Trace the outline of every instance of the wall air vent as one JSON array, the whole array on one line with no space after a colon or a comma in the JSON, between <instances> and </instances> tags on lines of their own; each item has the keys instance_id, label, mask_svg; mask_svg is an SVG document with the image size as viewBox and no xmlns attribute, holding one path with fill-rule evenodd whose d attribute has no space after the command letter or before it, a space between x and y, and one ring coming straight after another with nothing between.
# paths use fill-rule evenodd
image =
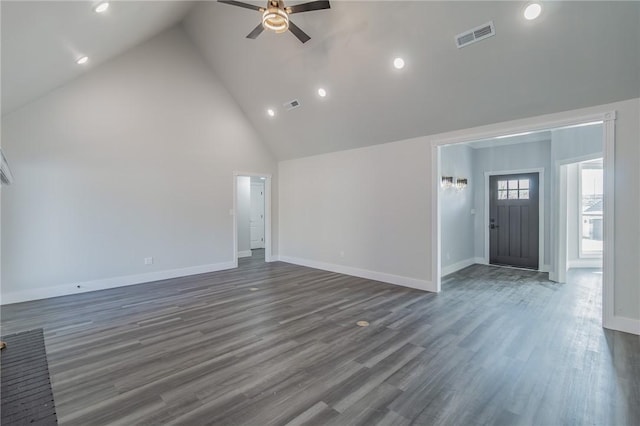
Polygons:
<instances>
[{"instance_id":1,"label":"wall air vent","mask_svg":"<svg viewBox=\"0 0 640 426\"><path fill-rule=\"evenodd\" d=\"M460 48L495 35L495 28L492 20L487 23L457 35L455 39L457 47Z\"/></svg>"},{"instance_id":2,"label":"wall air vent","mask_svg":"<svg viewBox=\"0 0 640 426\"><path fill-rule=\"evenodd\" d=\"M293 99L295 100L292 100L283 104L287 111L297 108L301 105L299 101L297 99Z\"/></svg>"}]
</instances>

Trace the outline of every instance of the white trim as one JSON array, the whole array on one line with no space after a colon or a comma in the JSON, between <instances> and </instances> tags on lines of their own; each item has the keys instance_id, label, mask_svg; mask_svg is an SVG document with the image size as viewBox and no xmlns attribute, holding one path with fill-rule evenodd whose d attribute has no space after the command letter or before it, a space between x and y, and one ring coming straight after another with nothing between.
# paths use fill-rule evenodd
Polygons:
<instances>
[{"instance_id":1,"label":"white trim","mask_svg":"<svg viewBox=\"0 0 640 426\"><path fill-rule=\"evenodd\" d=\"M614 229L615 209L614 211L615 198L615 111L604 114L603 133L603 161L604 191L603 202L604 206L603 215L603 275L602 279L603 285L603 315L602 320L605 328L623 331L627 330L627 322L616 320L614 312L614 293L615 271L614 257L615 253Z\"/></svg>"},{"instance_id":2,"label":"white trim","mask_svg":"<svg viewBox=\"0 0 640 426\"><path fill-rule=\"evenodd\" d=\"M582 193L583 185L582 178L583 162L589 160L582 160L577 162L578 166L578 174L577 179L578 185L578 189L577 193L578 197L578 231L577 236L578 256L580 259L597 258L602 258L602 251L584 252L582 247L583 227L583 221L584 217L582 210ZM598 157L592 158L595 159L602 158L602 153Z\"/></svg>"},{"instance_id":3,"label":"white trim","mask_svg":"<svg viewBox=\"0 0 640 426\"><path fill-rule=\"evenodd\" d=\"M557 207L553 213L554 217L555 237L554 243L555 253L555 268L553 281L560 283L566 283L567 262L568 258L567 254L568 248L568 229L567 225L568 209L567 199L568 183L567 167L556 165L555 172L554 189L555 199Z\"/></svg>"},{"instance_id":4,"label":"white trim","mask_svg":"<svg viewBox=\"0 0 640 426\"><path fill-rule=\"evenodd\" d=\"M567 268L602 268L602 258L583 258L581 259L567 260Z\"/></svg>"},{"instance_id":5,"label":"white trim","mask_svg":"<svg viewBox=\"0 0 640 426\"><path fill-rule=\"evenodd\" d=\"M252 251L250 250L246 250L244 251L239 251L237 252L237 256L238 258L251 257L252 255Z\"/></svg>"},{"instance_id":6,"label":"white trim","mask_svg":"<svg viewBox=\"0 0 640 426\"><path fill-rule=\"evenodd\" d=\"M313 261L315 260L304 259L280 255L279 258L280 261L307 267L358 277L387 283L426 291L435 291L430 282L414 278L384 273L335 264Z\"/></svg>"},{"instance_id":7,"label":"white trim","mask_svg":"<svg viewBox=\"0 0 640 426\"><path fill-rule=\"evenodd\" d=\"M238 251L237 228L237 179L239 176L260 177L264 177L265 199L265 262L271 262L275 260L272 257L272 222L271 218L272 190L272 175L267 173L245 172L234 171L233 174L233 206L231 212L233 219L233 256L235 267L238 267Z\"/></svg>"},{"instance_id":8,"label":"white trim","mask_svg":"<svg viewBox=\"0 0 640 426\"><path fill-rule=\"evenodd\" d=\"M221 262L223 263L209 264L147 273L109 278L75 283L70 283L53 287L45 287L6 293L2 293L2 299L0 302L2 305L61 296L107 289L153 282L175 278L213 272L235 268L234 262Z\"/></svg>"},{"instance_id":9,"label":"white trim","mask_svg":"<svg viewBox=\"0 0 640 426\"><path fill-rule=\"evenodd\" d=\"M476 258L468 258L442 268L442 275L443 277L463 269L467 267L476 263Z\"/></svg>"},{"instance_id":10,"label":"white trim","mask_svg":"<svg viewBox=\"0 0 640 426\"><path fill-rule=\"evenodd\" d=\"M431 153L432 163L432 180L431 199L436 201L432 203L432 236L431 245L432 261L431 265L432 273L432 283L435 292L441 292L441 279L442 275L441 266L441 210L439 201L441 196L440 185L441 181L440 176L441 160L440 149L439 145L436 141L432 141Z\"/></svg>"},{"instance_id":11,"label":"white trim","mask_svg":"<svg viewBox=\"0 0 640 426\"><path fill-rule=\"evenodd\" d=\"M620 329L618 325L625 322L618 321L614 315L614 198L614 172L615 124L616 112L609 110L581 115L580 111L571 111L507 122L446 133L435 137L431 139L432 173L431 198L432 202L432 255L431 260L432 280L431 285L439 292L441 287L441 272L440 268L441 248L440 217L440 193L439 189L440 181L440 147L447 145L493 138L499 136L532 131L539 131L571 126L598 121L603 121L603 163L605 184L604 209L604 248L603 271L603 327L613 329ZM550 279L555 275L553 271L549 271Z\"/></svg>"},{"instance_id":12,"label":"white trim","mask_svg":"<svg viewBox=\"0 0 640 426\"><path fill-rule=\"evenodd\" d=\"M545 206L544 202L545 168L530 168L528 169L523 169L496 171L485 171L485 193L484 218L485 222L484 243L484 258L486 264L490 264L490 235L488 223L488 219L490 215L490 177L500 175L536 173L539 175L538 182L539 226L539 231L538 242L539 246L538 261L538 271L542 271L542 267L544 263L545 230L544 225L544 218Z\"/></svg>"},{"instance_id":13,"label":"white trim","mask_svg":"<svg viewBox=\"0 0 640 426\"><path fill-rule=\"evenodd\" d=\"M540 272L546 273L550 272L551 268L551 265L547 264L545 264L540 268Z\"/></svg>"},{"instance_id":14,"label":"white trim","mask_svg":"<svg viewBox=\"0 0 640 426\"><path fill-rule=\"evenodd\" d=\"M617 316L613 316L607 320L607 324L606 328L619 331L633 334L640 335L640 320L625 317Z\"/></svg>"}]
</instances>

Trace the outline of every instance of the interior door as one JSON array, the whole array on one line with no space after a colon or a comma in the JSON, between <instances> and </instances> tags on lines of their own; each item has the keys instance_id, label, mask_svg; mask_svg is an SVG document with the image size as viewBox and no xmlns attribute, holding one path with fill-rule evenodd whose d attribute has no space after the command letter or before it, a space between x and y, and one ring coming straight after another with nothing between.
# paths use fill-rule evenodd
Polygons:
<instances>
[{"instance_id":1,"label":"interior door","mask_svg":"<svg viewBox=\"0 0 640 426\"><path fill-rule=\"evenodd\" d=\"M505 265L528 268L539 269L539 177L538 173L490 176L490 207L489 211L490 245L490 264Z\"/></svg>"},{"instance_id":2,"label":"interior door","mask_svg":"<svg viewBox=\"0 0 640 426\"><path fill-rule=\"evenodd\" d=\"M251 183L251 188L250 195L251 199L250 204L250 227L251 249L265 248L264 241L265 228L264 221L264 183Z\"/></svg>"}]
</instances>

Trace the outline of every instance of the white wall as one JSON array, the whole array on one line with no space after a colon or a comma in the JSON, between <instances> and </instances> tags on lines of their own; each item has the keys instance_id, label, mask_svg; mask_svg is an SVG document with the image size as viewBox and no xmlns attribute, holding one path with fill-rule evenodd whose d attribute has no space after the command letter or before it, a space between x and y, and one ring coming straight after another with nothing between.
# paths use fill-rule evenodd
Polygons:
<instances>
[{"instance_id":1,"label":"white wall","mask_svg":"<svg viewBox=\"0 0 640 426\"><path fill-rule=\"evenodd\" d=\"M237 105L194 48L180 28L168 31L89 72L81 78L2 118L2 140L15 176L15 184L2 189L2 303L38 298L224 268L233 266L233 224L230 210L233 205L233 171L243 170L275 174L277 164ZM154 256L154 265L143 265L143 257Z\"/></svg>"},{"instance_id":2,"label":"white wall","mask_svg":"<svg viewBox=\"0 0 640 426\"><path fill-rule=\"evenodd\" d=\"M473 161L473 149L466 145L459 144L443 147L441 151L441 175L465 178L468 180L468 185L464 190L446 189L440 188L441 196L442 270L442 275L446 275L474 263L474 217L470 212L474 207L474 190L483 182L474 180Z\"/></svg>"},{"instance_id":3,"label":"white wall","mask_svg":"<svg viewBox=\"0 0 640 426\"><path fill-rule=\"evenodd\" d=\"M424 138L286 161L279 162L280 190L280 259L288 261L422 288L426 288L430 270L431 256L428 224L430 220L429 200L431 196L429 182L429 147Z\"/></svg>"},{"instance_id":4,"label":"white wall","mask_svg":"<svg viewBox=\"0 0 640 426\"><path fill-rule=\"evenodd\" d=\"M640 322L640 258L640 221L637 216L640 206L639 142L640 134L640 98L626 101L492 125L353 150L292 160L279 163L280 179L280 254L284 260L301 258L320 267L374 271L417 279L429 286L432 272L430 245L434 236L431 231L432 162L430 140L447 140L474 135L497 133L507 127L528 126L613 110L617 111L616 129L615 244L615 314ZM346 256L339 257L342 249Z\"/></svg>"},{"instance_id":5,"label":"white wall","mask_svg":"<svg viewBox=\"0 0 640 426\"><path fill-rule=\"evenodd\" d=\"M251 251L250 219L251 207L251 177L247 176L237 176L237 195L236 214L238 238L238 257L246 257L250 255Z\"/></svg>"}]
</instances>

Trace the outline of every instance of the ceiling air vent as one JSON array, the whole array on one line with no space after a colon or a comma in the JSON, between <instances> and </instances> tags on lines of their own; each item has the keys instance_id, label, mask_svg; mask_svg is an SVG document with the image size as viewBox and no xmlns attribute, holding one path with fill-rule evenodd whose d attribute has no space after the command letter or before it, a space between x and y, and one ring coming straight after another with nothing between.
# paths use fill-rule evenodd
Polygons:
<instances>
[{"instance_id":1,"label":"ceiling air vent","mask_svg":"<svg viewBox=\"0 0 640 426\"><path fill-rule=\"evenodd\" d=\"M292 100L283 104L284 107L289 111L296 108L300 106L300 102L298 100L294 99L295 100Z\"/></svg>"},{"instance_id":2,"label":"ceiling air vent","mask_svg":"<svg viewBox=\"0 0 640 426\"><path fill-rule=\"evenodd\" d=\"M457 47L461 48L473 43L495 35L495 29L494 25L492 21L457 35L455 38Z\"/></svg>"}]
</instances>

